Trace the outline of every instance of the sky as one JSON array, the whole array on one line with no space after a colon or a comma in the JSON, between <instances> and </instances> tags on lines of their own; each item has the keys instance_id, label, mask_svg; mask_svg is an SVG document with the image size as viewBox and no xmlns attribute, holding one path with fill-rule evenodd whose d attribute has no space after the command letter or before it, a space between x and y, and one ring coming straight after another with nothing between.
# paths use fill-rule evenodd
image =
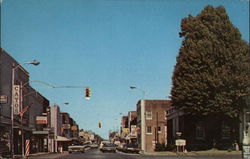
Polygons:
<instances>
[{"instance_id":1,"label":"sky","mask_svg":"<svg viewBox=\"0 0 250 159\"><path fill-rule=\"evenodd\" d=\"M85 100L85 88L51 88L41 83L33 82L29 84L37 90L50 101L50 105L58 104L62 112L68 112L77 123L81 129L90 130L108 139L108 132L119 129L122 115L127 115L128 111L135 111L138 100L144 98L142 89L146 92L145 99L156 99L165 100L169 99L172 82L172 75L181 44L183 39L179 37L181 19L186 17L190 14L196 17L206 5L219 6L224 6L232 23L240 30L243 39L249 42L249 0L2 0L2 48L6 51L20 63L36 60L41 64L37 66L26 65L22 66L30 73L30 80L39 80L57 86L84 86L91 88L91 100ZM135 86L139 88L131 90L129 86ZM98 121L102 122L102 127L98 128ZM69 101L68 105L61 104Z\"/></svg>"}]
</instances>

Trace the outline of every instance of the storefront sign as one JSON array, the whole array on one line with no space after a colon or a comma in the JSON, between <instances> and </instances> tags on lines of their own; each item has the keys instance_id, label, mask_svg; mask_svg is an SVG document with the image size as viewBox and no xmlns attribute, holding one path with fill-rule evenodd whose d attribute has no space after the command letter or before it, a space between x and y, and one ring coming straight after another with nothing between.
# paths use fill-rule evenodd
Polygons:
<instances>
[{"instance_id":1,"label":"storefront sign","mask_svg":"<svg viewBox=\"0 0 250 159\"><path fill-rule=\"evenodd\" d=\"M178 139L175 141L177 147L178 146L185 146L186 144L186 140L180 139Z\"/></svg>"},{"instance_id":2,"label":"storefront sign","mask_svg":"<svg viewBox=\"0 0 250 159\"><path fill-rule=\"evenodd\" d=\"M0 104L4 104L8 103L8 96L4 95L0 95Z\"/></svg>"},{"instance_id":3,"label":"storefront sign","mask_svg":"<svg viewBox=\"0 0 250 159\"><path fill-rule=\"evenodd\" d=\"M37 116L36 119L36 124L47 124L47 116Z\"/></svg>"},{"instance_id":4,"label":"storefront sign","mask_svg":"<svg viewBox=\"0 0 250 159\"><path fill-rule=\"evenodd\" d=\"M46 135L50 133L47 131L38 131L36 130L31 132L34 134L41 135Z\"/></svg>"},{"instance_id":5,"label":"storefront sign","mask_svg":"<svg viewBox=\"0 0 250 159\"><path fill-rule=\"evenodd\" d=\"M20 85L14 85L13 88L13 95L12 93L13 97L13 100L12 98L13 102L13 108L14 106L13 110L15 115L18 115L20 111L20 100L21 102L20 97Z\"/></svg>"},{"instance_id":6,"label":"storefront sign","mask_svg":"<svg viewBox=\"0 0 250 159\"><path fill-rule=\"evenodd\" d=\"M78 130L77 129L77 126L71 126L71 130L74 131Z\"/></svg>"},{"instance_id":7,"label":"storefront sign","mask_svg":"<svg viewBox=\"0 0 250 159\"><path fill-rule=\"evenodd\" d=\"M129 129L130 128L123 128L123 133L128 134L130 132Z\"/></svg>"},{"instance_id":8,"label":"storefront sign","mask_svg":"<svg viewBox=\"0 0 250 159\"><path fill-rule=\"evenodd\" d=\"M136 127L137 129L136 125L131 125L131 132L130 136L133 137L137 137L137 134Z\"/></svg>"}]
</instances>

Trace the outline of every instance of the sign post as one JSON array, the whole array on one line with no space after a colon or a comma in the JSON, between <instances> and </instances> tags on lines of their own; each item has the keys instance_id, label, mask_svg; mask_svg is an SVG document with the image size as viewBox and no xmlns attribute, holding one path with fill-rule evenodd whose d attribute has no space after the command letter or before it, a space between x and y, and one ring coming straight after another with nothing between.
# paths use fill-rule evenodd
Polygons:
<instances>
[{"instance_id":1,"label":"sign post","mask_svg":"<svg viewBox=\"0 0 250 159\"><path fill-rule=\"evenodd\" d=\"M175 142L175 143L177 147L177 152L184 152L184 148L186 145L186 140L182 139L177 139ZM180 146L182 149L183 150L180 150Z\"/></svg>"}]
</instances>

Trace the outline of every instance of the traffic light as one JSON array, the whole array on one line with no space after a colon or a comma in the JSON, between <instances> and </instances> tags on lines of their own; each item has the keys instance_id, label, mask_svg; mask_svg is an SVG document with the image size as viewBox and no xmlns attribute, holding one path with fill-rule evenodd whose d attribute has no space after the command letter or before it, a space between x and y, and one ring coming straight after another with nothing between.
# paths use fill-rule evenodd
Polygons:
<instances>
[{"instance_id":1,"label":"traffic light","mask_svg":"<svg viewBox=\"0 0 250 159\"><path fill-rule=\"evenodd\" d=\"M85 91L85 96L88 100L90 98L91 94L91 89L90 88L86 88Z\"/></svg>"},{"instance_id":2,"label":"traffic light","mask_svg":"<svg viewBox=\"0 0 250 159\"><path fill-rule=\"evenodd\" d=\"M101 128L101 122L99 122L98 125L99 128Z\"/></svg>"}]
</instances>

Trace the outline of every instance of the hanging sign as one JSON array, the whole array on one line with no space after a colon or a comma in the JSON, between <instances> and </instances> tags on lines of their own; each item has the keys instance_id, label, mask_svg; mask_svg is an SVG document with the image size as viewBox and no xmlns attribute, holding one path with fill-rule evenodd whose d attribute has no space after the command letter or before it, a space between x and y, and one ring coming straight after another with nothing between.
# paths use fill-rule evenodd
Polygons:
<instances>
[{"instance_id":1,"label":"hanging sign","mask_svg":"<svg viewBox=\"0 0 250 159\"><path fill-rule=\"evenodd\" d=\"M20 97L20 85L13 85L13 91L11 92L13 92L12 96L14 97L12 97L13 103L13 111L15 115L18 115L20 112L20 100L21 102Z\"/></svg>"}]
</instances>

